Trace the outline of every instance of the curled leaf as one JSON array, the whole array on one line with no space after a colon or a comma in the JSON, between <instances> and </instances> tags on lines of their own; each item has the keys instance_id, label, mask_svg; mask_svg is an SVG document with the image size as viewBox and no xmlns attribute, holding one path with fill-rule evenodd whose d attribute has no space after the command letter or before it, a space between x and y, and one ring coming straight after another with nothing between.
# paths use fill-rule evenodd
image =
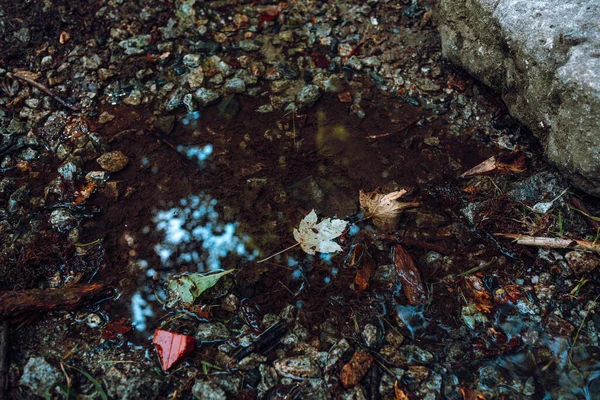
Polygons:
<instances>
[{"instance_id":1,"label":"curled leaf","mask_svg":"<svg viewBox=\"0 0 600 400\"><path fill-rule=\"evenodd\" d=\"M408 192L402 188L402 190L393 192L384 195L377 190L368 193L361 190L359 194L360 205L365 211L368 217L372 217L374 225L383 231L391 231L395 230L401 214L405 208L418 207L420 203L414 202L398 202L396 200Z\"/></svg>"},{"instance_id":2,"label":"curled leaf","mask_svg":"<svg viewBox=\"0 0 600 400\"><path fill-rule=\"evenodd\" d=\"M165 372L169 369L194 349L195 345L195 340L193 337L175 333L164 330L156 330L154 336L153 343L154 343L160 358L162 367Z\"/></svg>"},{"instance_id":3,"label":"curled leaf","mask_svg":"<svg viewBox=\"0 0 600 400\"><path fill-rule=\"evenodd\" d=\"M204 292L212 287L224 276L235 270L229 270L209 275L205 275L197 273L193 274L187 274L176 276L170 279L168 283L169 298L166 306L171 307L180 302L184 305L190 305L194 303L195 299L201 295Z\"/></svg>"},{"instance_id":4,"label":"curled leaf","mask_svg":"<svg viewBox=\"0 0 600 400\"><path fill-rule=\"evenodd\" d=\"M504 174L512 172L515 173L521 173L526 171L526 159L524 154L517 150L510 153L491 157L469 170L463 173L460 177L463 178L471 176L493 174Z\"/></svg>"},{"instance_id":5,"label":"curled leaf","mask_svg":"<svg viewBox=\"0 0 600 400\"><path fill-rule=\"evenodd\" d=\"M342 220L326 218L317 224L318 219L314 208L300 223L299 228L292 231L295 239L306 253L313 255L317 252L326 253L332 253L343 250L340 246L331 240L340 236L344 231L348 223Z\"/></svg>"}]
</instances>

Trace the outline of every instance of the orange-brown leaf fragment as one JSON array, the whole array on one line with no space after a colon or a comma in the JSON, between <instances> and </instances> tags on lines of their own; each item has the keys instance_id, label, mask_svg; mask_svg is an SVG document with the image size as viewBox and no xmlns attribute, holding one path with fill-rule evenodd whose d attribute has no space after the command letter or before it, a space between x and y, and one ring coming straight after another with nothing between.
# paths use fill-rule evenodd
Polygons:
<instances>
[{"instance_id":1,"label":"orange-brown leaf fragment","mask_svg":"<svg viewBox=\"0 0 600 400\"><path fill-rule=\"evenodd\" d=\"M461 178L478 175L495 174L493 173L504 174L512 172L517 173L526 172L526 159L524 154L518 150L511 153L504 155L493 156L484 161L461 175Z\"/></svg>"},{"instance_id":2,"label":"orange-brown leaf fragment","mask_svg":"<svg viewBox=\"0 0 600 400\"><path fill-rule=\"evenodd\" d=\"M491 294L487 289L481 278L475 275L469 275L464 278L464 287L465 295L469 300L473 301L477 309L482 312L486 313L490 313L494 307Z\"/></svg>"},{"instance_id":3,"label":"orange-brown leaf fragment","mask_svg":"<svg viewBox=\"0 0 600 400\"><path fill-rule=\"evenodd\" d=\"M78 205L85 201L92 194L95 189L97 185L92 182L88 182L87 185L86 185L79 190L75 192L76 196L77 196L74 201L74 204Z\"/></svg>"},{"instance_id":4,"label":"orange-brown leaf fragment","mask_svg":"<svg viewBox=\"0 0 600 400\"><path fill-rule=\"evenodd\" d=\"M412 258L400 244L393 247L392 255L396 270L402 285L403 292L412 305L423 303L426 301L426 290L419 272Z\"/></svg>"},{"instance_id":5,"label":"orange-brown leaf fragment","mask_svg":"<svg viewBox=\"0 0 600 400\"><path fill-rule=\"evenodd\" d=\"M471 391L470 389L466 388L459 388L458 390L459 394L463 397L463 400L486 400L485 396L482 394L478 392Z\"/></svg>"},{"instance_id":6,"label":"orange-brown leaf fragment","mask_svg":"<svg viewBox=\"0 0 600 400\"><path fill-rule=\"evenodd\" d=\"M346 388L352 387L358 384L364 377L370 368L374 359L372 355L367 351L363 350L356 351L352 358L348 363L344 365L340 373L340 378L342 385Z\"/></svg>"},{"instance_id":7,"label":"orange-brown leaf fragment","mask_svg":"<svg viewBox=\"0 0 600 400\"><path fill-rule=\"evenodd\" d=\"M395 396L394 400L409 400L409 398L401 388L399 386L398 381L397 379L394 383L394 390Z\"/></svg>"},{"instance_id":8,"label":"orange-brown leaf fragment","mask_svg":"<svg viewBox=\"0 0 600 400\"><path fill-rule=\"evenodd\" d=\"M357 268L355 279L355 283L357 288L359 292L361 292L368 288L370 279L376 271L377 267L375 260L368 256L366 256L361 263Z\"/></svg>"}]
</instances>

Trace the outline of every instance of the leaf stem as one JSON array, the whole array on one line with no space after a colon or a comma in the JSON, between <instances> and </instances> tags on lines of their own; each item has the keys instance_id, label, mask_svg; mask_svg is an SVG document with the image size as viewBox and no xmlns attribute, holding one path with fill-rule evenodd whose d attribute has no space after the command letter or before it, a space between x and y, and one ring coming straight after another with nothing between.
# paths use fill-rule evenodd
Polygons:
<instances>
[{"instance_id":1,"label":"leaf stem","mask_svg":"<svg viewBox=\"0 0 600 400\"><path fill-rule=\"evenodd\" d=\"M289 250L299 245L301 243L295 243L295 244L289 247L274 254L266 258L259 261L257 261L257 263L261 263L266 261L272 258Z\"/></svg>"}]
</instances>

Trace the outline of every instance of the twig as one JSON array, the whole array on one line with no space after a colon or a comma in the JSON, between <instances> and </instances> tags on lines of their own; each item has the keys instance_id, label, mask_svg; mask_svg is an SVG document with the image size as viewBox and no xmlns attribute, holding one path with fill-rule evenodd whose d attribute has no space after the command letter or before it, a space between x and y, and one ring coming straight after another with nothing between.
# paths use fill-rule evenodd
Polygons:
<instances>
[{"instance_id":1,"label":"twig","mask_svg":"<svg viewBox=\"0 0 600 400\"><path fill-rule=\"evenodd\" d=\"M0 327L0 398L7 398L8 384L8 345L9 327L7 321L3 321Z\"/></svg>"},{"instance_id":2,"label":"twig","mask_svg":"<svg viewBox=\"0 0 600 400\"><path fill-rule=\"evenodd\" d=\"M545 237L536 237L517 234L495 233L494 236L499 238L512 239L516 240L517 244L540 247L564 249L575 249L592 251L600 253L600 244L596 244L593 242L574 239L568 239Z\"/></svg>"},{"instance_id":3,"label":"twig","mask_svg":"<svg viewBox=\"0 0 600 400\"><path fill-rule=\"evenodd\" d=\"M29 312L71 309L72 310L101 297L107 296L113 291L111 287L101 283L95 283L91 284L80 284L58 289L35 289L20 291L8 291L0 292L0 318L11 317L22 313Z\"/></svg>"},{"instance_id":4,"label":"twig","mask_svg":"<svg viewBox=\"0 0 600 400\"><path fill-rule=\"evenodd\" d=\"M411 122L407 125L399 129L397 129L391 132L387 132L382 134L372 135L367 136L366 138L372 140L377 140L377 139L385 137L390 136L396 133L402 132L414 126L420 122L425 118L421 117Z\"/></svg>"},{"instance_id":5,"label":"twig","mask_svg":"<svg viewBox=\"0 0 600 400\"><path fill-rule=\"evenodd\" d=\"M585 221L591 229L592 228L597 233L600 228L600 224L595 220L591 218L591 213L582 201L577 198L573 196L571 198L571 202L573 206L573 209L581 213Z\"/></svg>"},{"instance_id":6,"label":"twig","mask_svg":"<svg viewBox=\"0 0 600 400\"><path fill-rule=\"evenodd\" d=\"M19 79L37 88L45 93L56 101L63 106L68 108L74 111L79 111L80 107L69 103L53 93L48 88L32 79L28 77L15 73L9 74L6 75L10 78L11 76L15 78Z\"/></svg>"}]
</instances>

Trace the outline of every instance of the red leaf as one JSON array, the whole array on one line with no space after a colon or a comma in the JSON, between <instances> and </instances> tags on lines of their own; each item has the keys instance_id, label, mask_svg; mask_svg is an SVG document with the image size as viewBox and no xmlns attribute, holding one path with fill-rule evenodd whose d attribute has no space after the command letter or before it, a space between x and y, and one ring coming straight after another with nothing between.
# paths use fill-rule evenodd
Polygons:
<instances>
[{"instance_id":1,"label":"red leaf","mask_svg":"<svg viewBox=\"0 0 600 400\"><path fill-rule=\"evenodd\" d=\"M398 275L402 284L403 293L404 293L412 305L426 302L426 290L419 272L414 263L412 258L401 245L396 245L393 249L393 260Z\"/></svg>"},{"instance_id":2,"label":"red leaf","mask_svg":"<svg viewBox=\"0 0 600 400\"><path fill-rule=\"evenodd\" d=\"M121 319L121 320L108 323L103 333L103 337L108 340L111 339L115 339L119 335L123 335L131 330L130 326L125 325L125 319Z\"/></svg>"},{"instance_id":3,"label":"red leaf","mask_svg":"<svg viewBox=\"0 0 600 400\"><path fill-rule=\"evenodd\" d=\"M195 344L195 340L193 337L162 330L155 330L153 342L155 345L160 358L163 370L166 371L169 369L194 349Z\"/></svg>"}]
</instances>

